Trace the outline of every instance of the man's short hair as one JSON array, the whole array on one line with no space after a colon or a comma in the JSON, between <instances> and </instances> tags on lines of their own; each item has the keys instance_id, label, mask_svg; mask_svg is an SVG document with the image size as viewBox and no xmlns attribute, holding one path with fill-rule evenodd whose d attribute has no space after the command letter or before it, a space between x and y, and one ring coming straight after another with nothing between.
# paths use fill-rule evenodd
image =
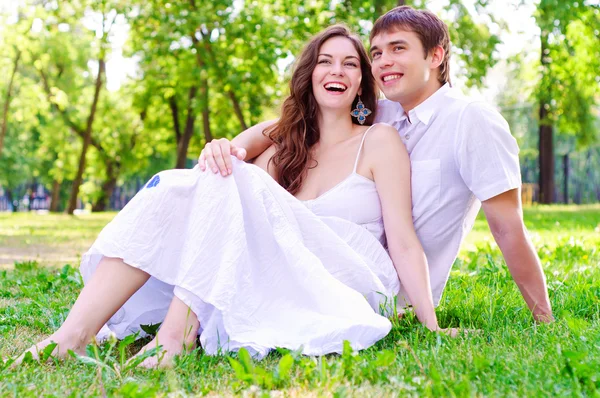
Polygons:
<instances>
[{"instance_id":1,"label":"man's short hair","mask_svg":"<svg viewBox=\"0 0 600 398\"><path fill-rule=\"evenodd\" d=\"M450 54L450 39L447 25L437 16L433 13L427 10L418 10L408 6L399 6L389 11L377 19L370 34L370 41L379 34L392 32L400 30L411 31L417 34L424 49L426 58L435 47L440 46L444 49L444 58L439 67L439 73L438 80L443 84L450 82L450 70L449 66Z\"/></svg>"}]
</instances>

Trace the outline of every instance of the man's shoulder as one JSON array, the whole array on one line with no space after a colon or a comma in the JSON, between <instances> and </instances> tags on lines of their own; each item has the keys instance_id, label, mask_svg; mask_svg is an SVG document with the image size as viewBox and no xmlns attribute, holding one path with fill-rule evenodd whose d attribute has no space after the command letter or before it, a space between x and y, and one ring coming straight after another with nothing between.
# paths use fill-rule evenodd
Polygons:
<instances>
[{"instance_id":1,"label":"man's shoulder","mask_svg":"<svg viewBox=\"0 0 600 398\"><path fill-rule=\"evenodd\" d=\"M459 90L453 88L446 93L447 100L445 109L453 109L455 112L458 108L470 114L485 113L491 112L500 115L499 111L494 106L484 99L473 96L466 95Z\"/></svg>"},{"instance_id":2,"label":"man's shoulder","mask_svg":"<svg viewBox=\"0 0 600 398\"><path fill-rule=\"evenodd\" d=\"M472 109L476 109L480 107L490 107L484 100L471 96L465 94L456 88L452 88L445 93L444 100L440 102L440 106L446 113L451 112L455 115L457 111L471 111Z\"/></svg>"}]
</instances>

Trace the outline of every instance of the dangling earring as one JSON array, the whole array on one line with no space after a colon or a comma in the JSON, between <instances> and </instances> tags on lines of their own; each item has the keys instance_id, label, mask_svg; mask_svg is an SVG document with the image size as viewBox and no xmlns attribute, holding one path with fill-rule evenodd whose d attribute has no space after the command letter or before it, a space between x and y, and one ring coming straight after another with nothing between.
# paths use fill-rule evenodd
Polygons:
<instances>
[{"instance_id":1,"label":"dangling earring","mask_svg":"<svg viewBox=\"0 0 600 398\"><path fill-rule=\"evenodd\" d=\"M358 123L362 124L361 125L365 123L366 119L366 117L370 115L372 112L370 109L366 108L361 100L360 95L358 97L358 101L355 109L351 111L351 116L357 118Z\"/></svg>"}]
</instances>

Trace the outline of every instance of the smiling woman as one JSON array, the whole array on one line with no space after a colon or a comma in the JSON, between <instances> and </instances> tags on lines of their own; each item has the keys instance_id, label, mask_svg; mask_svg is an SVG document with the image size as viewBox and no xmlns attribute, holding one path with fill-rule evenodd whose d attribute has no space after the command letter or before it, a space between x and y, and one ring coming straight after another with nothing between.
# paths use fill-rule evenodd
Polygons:
<instances>
[{"instance_id":1,"label":"smiling woman","mask_svg":"<svg viewBox=\"0 0 600 398\"><path fill-rule=\"evenodd\" d=\"M297 193L302 185L310 158L310 150L321 138L319 122L323 109L338 108L340 101L346 102L348 112L356 107L359 101L363 102L368 109L375 110L377 103L377 94L375 82L371 74L369 58L359 38L350 34L346 27L335 26L320 34L308 44L297 62L296 70L290 83L290 96L283 102L281 119L265 131L277 148L272 160L277 181L292 194ZM366 124L372 124L376 114L372 114L366 120Z\"/></svg>"}]
</instances>

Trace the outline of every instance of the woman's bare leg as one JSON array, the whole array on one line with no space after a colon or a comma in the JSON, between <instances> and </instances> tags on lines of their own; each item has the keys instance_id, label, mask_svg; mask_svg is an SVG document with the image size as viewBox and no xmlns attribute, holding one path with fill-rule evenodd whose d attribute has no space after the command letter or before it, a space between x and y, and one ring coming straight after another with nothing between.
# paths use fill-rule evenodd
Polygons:
<instances>
[{"instance_id":1,"label":"woman's bare leg","mask_svg":"<svg viewBox=\"0 0 600 398\"><path fill-rule=\"evenodd\" d=\"M140 351L133 359L150 349L162 346L160 350L153 356L147 358L139 365L147 368L162 367L168 367L172 365L173 356L189 352L196 347L196 341L199 324L196 314L182 301L178 297L174 296L164 321L161 326L155 338L143 348Z\"/></svg>"},{"instance_id":2,"label":"woman's bare leg","mask_svg":"<svg viewBox=\"0 0 600 398\"><path fill-rule=\"evenodd\" d=\"M31 352L34 358L38 358L38 352L52 342L58 343L53 352L54 357L62 358L71 350L78 353L84 353L86 346L101 328L132 295L148 280L150 275L143 271L128 265L118 258L111 258L103 257L92 277L82 290L68 315L66 320L56 332L46 339L30 348L26 352ZM14 364L19 364L24 358L25 353L16 360Z\"/></svg>"}]
</instances>

